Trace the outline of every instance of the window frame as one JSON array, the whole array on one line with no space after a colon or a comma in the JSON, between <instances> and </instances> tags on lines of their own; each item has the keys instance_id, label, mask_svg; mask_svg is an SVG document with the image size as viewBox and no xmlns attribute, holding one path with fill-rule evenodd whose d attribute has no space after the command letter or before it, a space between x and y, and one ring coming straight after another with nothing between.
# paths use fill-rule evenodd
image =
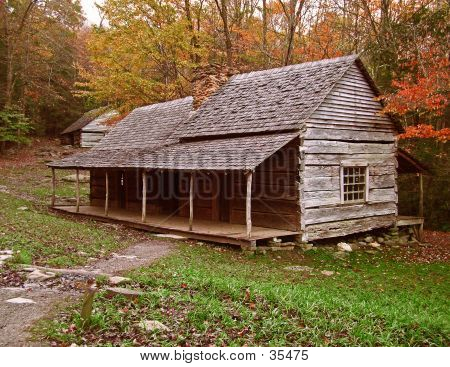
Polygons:
<instances>
[{"instance_id":1,"label":"window frame","mask_svg":"<svg viewBox=\"0 0 450 367\"><path fill-rule=\"evenodd\" d=\"M367 162L355 161L345 161L340 163L340 198L341 204L348 205L363 204L369 202L369 166ZM363 199L355 201L344 201L345 194L344 189L344 168L365 168L365 173L364 182L365 186Z\"/></svg>"}]
</instances>

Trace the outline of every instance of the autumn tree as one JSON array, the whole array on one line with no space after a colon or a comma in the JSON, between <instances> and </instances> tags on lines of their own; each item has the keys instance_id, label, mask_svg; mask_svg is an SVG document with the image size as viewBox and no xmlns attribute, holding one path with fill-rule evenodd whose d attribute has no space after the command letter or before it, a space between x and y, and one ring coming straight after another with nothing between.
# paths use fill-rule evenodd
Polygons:
<instances>
[{"instance_id":1,"label":"autumn tree","mask_svg":"<svg viewBox=\"0 0 450 367\"><path fill-rule=\"evenodd\" d=\"M0 67L2 84L3 88L0 92L0 99L5 109L14 106L31 118L36 124L38 132L54 132L61 121L74 118L77 109L81 107L74 99L71 90L77 77L74 48L77 33L83 22L79 1L63 0L10 0L0 2L0 25L1 29L0 38Z\"/></svg>"},{"instance_id":2,"label":"autumn tree","mask_svg":"<svg viewBox=\"0 0 450 367\"><path fill-rule=\"evenodd\" d=\"M200 32L194 32L193 21L187 13L186 3L175 3L171 1L135 0L109 0L102 7L108 26L94 29L88 41L88 49L91 56L92 70L85 70L83 76L86 82L79 85L79 89L85 91L104 103L115 104L125 110L145 104L172 99L186 95L189 87L189 73L202 51L199 45L201 38ZM176 11L184 6L184 13Z\"/></svg>"}]
</instances>

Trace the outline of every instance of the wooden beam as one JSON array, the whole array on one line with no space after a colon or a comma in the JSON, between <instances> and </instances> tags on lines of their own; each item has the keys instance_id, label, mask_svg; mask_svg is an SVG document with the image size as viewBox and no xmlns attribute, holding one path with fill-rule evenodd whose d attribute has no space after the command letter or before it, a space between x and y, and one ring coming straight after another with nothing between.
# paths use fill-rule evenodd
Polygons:
<instances>
[{"instance_id":1,"label":"wooden beam","mask_svg":"<svg viewBox=\"0 0 450 367\"><path fill-rule=\"evenodd\" d=\"M424 216L424 209L423 180L423 174L419 172L419 217L423 218ZM418 232L418 239L421 243L423 240L423 229L424 227L423 222L419 225Z\"/></svg>"},{"instance_id":2,"label":"wooden beam","mask_svg":"<svg viewBox=\"0 0 450 367\"><path fill-rule=\"evenodd\" d=\"M108 216L109 206L109 182L108 171L105 171L105 216Z\"/></svg>"},{"instance_id":3,"label":"wooden beam","mask_svg":"<svg viewBox=\"0 0 450 367\"><path fill-rule=\"evenodd\" d=\"M51 206L53 207L55 206L56 198L56 177L55 168L52 168L52 193Z\"/></svg>"},{"instance_id":4,"label":"wooden beam","mask_svg":"<svg viewBox=\"0 0 450 367\"><path fill-rule=\"evenodd\" d=\"M147 175L145 170L143 170L142 175L142 222L145 223L146 217L146 209L147 195L146 197L147 191Z\"/></svg>"},{"instance_id":5,"label":"wooden beam","mask_svg":"<svg viewBox=\"0 0 450 367\"><path fill-rule=\"evenodd\" d=\"M251 170L250 172L247 173L247 178L246 199L246 229L247 237L250 238L251 236L252 223L251 220L251 199L252 179L253 174Z\"/></svg>"},{"instance_id":6,"label":"wooden beam","mask_svg":"<svg viewBox=\"0 0 450 367\"><path fill-rule=\"evenodd\" d=\"M191 172L190 176L189 197L189 231L192 231L193 225L193 216L194 212L193 208L194 188L194 172Z\"/></svg>"},{"instance_id":7,"label":"wooden beam","mask_svg":"<svg viewBox=\"0 0 450 367\"><path fill-rule=\"evenodd\" d=\"M79 170L77 167L76 172L76 210L77 214L79 212L80 202L80 196L79 179Z\"/></svg>"},{"instance_id":8,"label":"wooden beam","mask_svg":"<svg viewBox=\"0 0 450 367\"><path fill-rule=\"evenodd\" d=\"M419 217L424 217L424 210L423 191L423 174L419 173L419 214L418 212Z\"/></svg>"}]
</instances>

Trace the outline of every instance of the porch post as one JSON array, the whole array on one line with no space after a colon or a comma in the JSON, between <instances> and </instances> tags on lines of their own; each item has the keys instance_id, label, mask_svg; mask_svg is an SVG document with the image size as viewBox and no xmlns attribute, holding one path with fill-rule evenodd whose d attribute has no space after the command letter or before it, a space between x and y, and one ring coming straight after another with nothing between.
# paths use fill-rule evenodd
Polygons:
<instances>
[{"instance_id":1,"label":"porch post","mask_svg":"<svg viewBox=\"0 0 450 367\"><path fill-rule=\"evenodd\" d=\"M247 180L246 195L246 225L247 237L251 237L252 222L251 221L251 199L252 179L252 171L248 171L246 175Z\"/></svg>"},{"instance_id":2,"label":"porch post","mask_svg":"<svg viewBox=\"0 0 450 367\"><path fill-rule=\"evenodd\" d=\"M105 216L108 216L109 206L109 182L108 171L105 171Z\"/></svg>"},{"instance_id":3,"label":"porch post","mask_svg":"<svg viewBox=\"0 0 450 367\"><path fill-rule=\"evenodd\" d=\"M193 206L194 186L194 172L191 172L190 177L190 182L189 201L189 231L192 231L193 225L193 216L194 212L193 211Z\"/></svg>"},{"instance_id":4,"label":"porch post","mask_svg":"<svg viewBox=\"0 0 450 367\"><path fill-rule=\"evenodd\" d=\"M52 191L51 206L53 207L55 206L56 196L56 179L55 168L52 168Z\"/></svg>"},{"instance_id":5,"label":"porch post","mask_svg":"<svg viewBox=\"0 0 450 367\"><path fill-rule=\"evenodd\" d=\"M80 202L80 197L79 180L79 170L77 167L76 172L76 210L77 214L79 212Z\"/></svg>"},{"instance_id":6,"label":"porch post","mask_svg":"<svg viewBox=\"0 0 450 367\"><path fill-rule=\"evenodd\" d=\"M423 174L421 173L419 173L419 217L423 217L424 215L424 210L423 193Z\"/></svg>"},{"instance_id":7,"label":"porch post","mask_svg":"<svg viewBox=\"0 0 450 367\"><path fill-rule=\"evenodd\" d=\"M423 175L421 172L419 175L419 216L423 218L424 216L424 207L423 188ZM419 241L423 241L423 232L424 222L423 219L419 227L418 234L418 239Z\"/></svg>"},{"instance_id":8,"label":"porch post","mask_svg":"<svg viewBox=\"0 0 450 367\"><path fill-rule=\"evenodd\" d=\"M146 201L147 187L147 175L145 170L143 170L142 175L142 222L145 222L146 218L146 205L147 199Z\"/></svg>"}]
</instances>

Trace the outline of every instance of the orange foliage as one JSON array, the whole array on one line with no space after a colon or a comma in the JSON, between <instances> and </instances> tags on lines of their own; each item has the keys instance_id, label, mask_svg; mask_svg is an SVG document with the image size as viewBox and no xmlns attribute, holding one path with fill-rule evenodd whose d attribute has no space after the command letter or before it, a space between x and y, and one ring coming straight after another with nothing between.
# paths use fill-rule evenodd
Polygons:
<instances>
[{"instance_id":1,"label":"orange foliage","mask_svg":"<svg viewBox=\"0 0 450 367\"><path fill-rule=\"evenodd\" d=\"M446 128L438 130L435 130L434 127L428 124L420 124L416 126L409 126L405 128L405 132L399 136L401 140L402 139L415 138L433 138L439 140L437 141L446 142L450 140L450 128Z\"/></svg>"},{"instance_id":2,"label":"orange foliage","mask_svg":"<svg viewBox=\"0 0 450 367\"><path fill-rule=\"evenodd\" d=\"M404 115L410 112L426 113L432 116L442 116L449 102L450 96L450 74L449 72L450 62L446 57L437 58L429 52L427 55L420 55L427 60L433 60L426 69L415 60L406 65L412 69L418 69L417 73L410 73L401 80L395 80L391 83L397 90L397 92L387 97L388 104L386 108L387 112L396 113L400 115Z\"/></svg>"}]
</instances>

